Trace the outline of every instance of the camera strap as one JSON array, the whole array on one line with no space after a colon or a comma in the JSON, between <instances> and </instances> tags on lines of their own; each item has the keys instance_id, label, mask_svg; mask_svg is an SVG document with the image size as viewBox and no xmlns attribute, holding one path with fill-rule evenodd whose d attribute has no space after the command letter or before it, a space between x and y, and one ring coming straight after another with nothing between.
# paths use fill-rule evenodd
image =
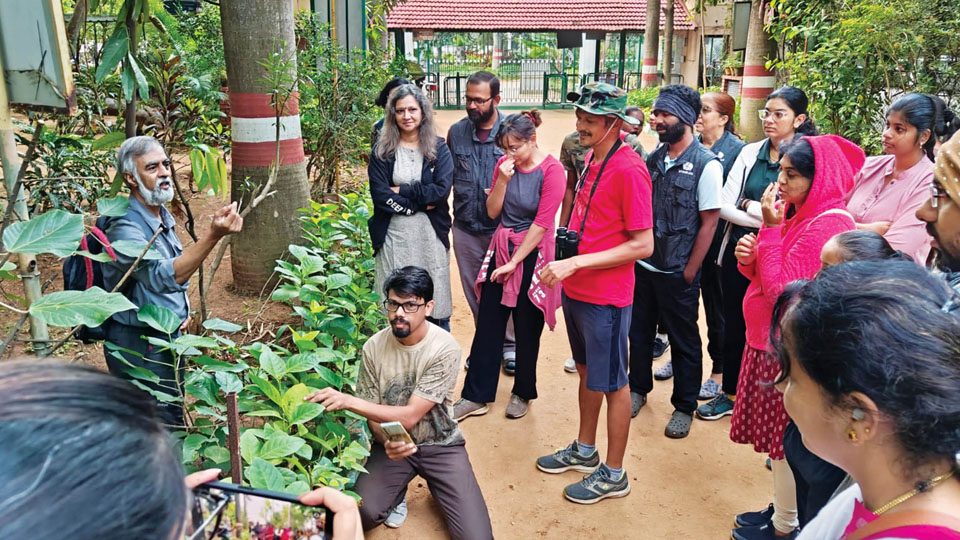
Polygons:
<instances>
[{"instance_id":1,"label":"camera strap","mask_svg":"<svg viewBox=\"0 0 960 540\"><path fill-rule=\"evenodd\" d=\"M601 165L594 183L591 188L578 235L578 239L582 239L583 234L591 202L601 178L603 172L609 160L617 151L621 147L622 143L621 139L617 137L616 141L607 154ZM589 172L589 166L585 168L581 180L581 187L577 191L577 196ZM571 210L571 214L568 218L566 226L568 226L573 214Z\"/></svg>"}]
</instances>

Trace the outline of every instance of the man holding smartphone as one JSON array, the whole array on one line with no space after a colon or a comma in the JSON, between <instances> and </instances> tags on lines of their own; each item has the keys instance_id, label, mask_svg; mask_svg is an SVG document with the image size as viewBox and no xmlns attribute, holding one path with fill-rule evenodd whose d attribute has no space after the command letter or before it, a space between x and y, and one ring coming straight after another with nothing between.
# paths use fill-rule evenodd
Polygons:
<instances>
[{"instance_id":1,"label":"man holding smartphone","mask_svg":"<svg viewBox=\"0 0 960 540\"><path fill-rule=\"evenodd\" d=\"M590 504L609 497L624 497L630 490L623 462L629 429L631 408L627 374L627 342L633 298L635 261L650 256L653 252L651 181L643 160L619 139L621 125L637 121L625 114L626 95L620 88L604 83L589 83L568 98L575 103L580 144L592 148L587 157L587 171L577 188L567 232L577 233L573 246L561 241L559 228L557 246L570 249L572 256L550 262L541 273L541 279L548 287L563 282L562 305L572 352L580 379L579 398L579 429L577 439L567 447L537 460L537 467L548 474L573 470L590 473L579 482L567 486L564 491L566 499L583 504ZM605 398L607 403L608 449L605 463L601 463L596 446L596 434L601 406Z\"/></svg>"},{"instance_id":2,"label":"man holding smartphone","mask_svg":"<svg viewBox=\"0 0 960 540\"><path fill-rule=\"evenodd\" d=\"M360 511L364 529L370 529L385 521L389 513L404 497L408 483L417 475L426 479L431 493L443 512L452 538L486 540L493 538L488 512L464 445L464 438L452 415L453 393L460 364L461 350L456 340L447 332L426 320L433 310L433 283L427 271L419 267L407 266L394 271L384 283L385 307L391 327L372 336L364 345L356 396L346 395L333 388L325 388L309 395L304 399L324 405L326 410L350 410L365 417L375 440L366 467L369 473L360 477L354 489L364 500ZM413 443L390 440L379 424L398 421L413 439Z\"/></svg>"}]
</instances>

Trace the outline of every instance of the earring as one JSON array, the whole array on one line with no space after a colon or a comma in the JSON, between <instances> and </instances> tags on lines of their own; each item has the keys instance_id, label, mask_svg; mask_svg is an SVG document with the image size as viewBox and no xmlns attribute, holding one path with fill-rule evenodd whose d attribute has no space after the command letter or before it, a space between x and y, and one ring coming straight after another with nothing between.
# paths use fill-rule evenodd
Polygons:
<instances>
[{"instance_id":1,"label":"earring","mask_svg":"<svg viewBox=\"0 0 960 540\"><path fill-rule=\"evenodd\" d=\"M864 429L865 433L869 434L871 430L870 429L869 427L865 427Z\"/></svg>"},{"instance_id":2,"label":"earring","mask_svg":"<svg viewBox=\"0 0 960 540\"><path fill-rule=\"evenodd\" d=\"M858 437L857 432L853 429L851 428L847 433L848 440L851 442L856 442L858 441Z\"/></svg>"}]
</instances>

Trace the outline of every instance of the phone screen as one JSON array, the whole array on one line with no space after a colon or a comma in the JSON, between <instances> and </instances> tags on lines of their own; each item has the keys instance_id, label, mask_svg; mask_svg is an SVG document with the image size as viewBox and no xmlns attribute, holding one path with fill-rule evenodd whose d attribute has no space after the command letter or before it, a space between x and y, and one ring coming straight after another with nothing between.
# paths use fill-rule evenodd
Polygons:
<instances>
[{"instance_id":1,"label":"phone screen","mask_svg":"<svg viewBox=\"0 0 960 540\"><path fill-rule=\"evenodd\" d=\"M312 507L255 495L231 492L201 485L194 493L194 505L185 540L212 539L217 540L324 540L332 537L325 536L324 529L328 521L332 527L332 520L323 507Z\"/></svg>"}]
</instances>

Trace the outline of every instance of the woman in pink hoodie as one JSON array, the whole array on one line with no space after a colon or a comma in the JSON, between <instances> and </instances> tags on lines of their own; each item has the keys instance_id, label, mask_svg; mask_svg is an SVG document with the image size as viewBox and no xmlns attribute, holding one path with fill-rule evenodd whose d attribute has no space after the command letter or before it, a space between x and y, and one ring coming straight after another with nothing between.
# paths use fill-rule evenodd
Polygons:
<instances>
[{"instance_id":1,"label":"woman in pink hoodie","mask_svg":"<svg viewBox=\"0 0 960 540\"><path fill-rule=\"evenodd\" d=\"M796 494L793 476L784 459L783 434L789 419L782 402L782 396L772 385L780 369L769 343L769 332L774 303L786 284L797 279L812 279L821 267L820 253L823 246L835 235L856 228L853 219L845 209L844 199L865 160L863 149L835 134L802 138L781 147L780 172L777 182L766 189L762 199L763 224L758 235L749 234L741 239L736 249L740 270L751 282L743 301L747 343L744 351L731 427L731 439L735 442L752 445L757 452L767 453L772 460L774 476L774 501L768 522L752 527L742 527L734 531L734 539L793 537L796 533Z\"/></svg>"}]
</instances>

